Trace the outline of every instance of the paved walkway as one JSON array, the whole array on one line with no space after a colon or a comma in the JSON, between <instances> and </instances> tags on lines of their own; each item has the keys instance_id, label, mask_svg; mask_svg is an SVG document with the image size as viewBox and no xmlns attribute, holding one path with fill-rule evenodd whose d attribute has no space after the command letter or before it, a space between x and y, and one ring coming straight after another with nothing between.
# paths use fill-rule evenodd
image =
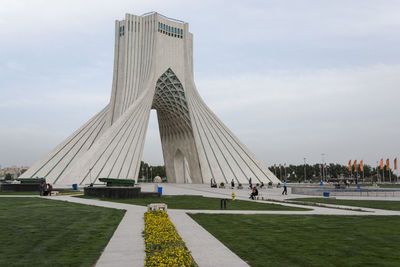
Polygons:
<instances>
[{"instance_id":1,"label":"paved walkway","mask_svg":"<svg viewBox=\"0 0 400 267\"><path fill-rule=\"evenodd\" d=\"M228 210L168 210L169 217L188 247L197 263L202 267L215 266L249 266L241 259L218 240L187 215L187 213L238 214L288 214L343 215L395 215L400 216L400 211L393 211L325 204L321 207L284 203L278 203L271 201L259 201L257 202L280 204L288 206L302 207L312 209L308 211L250 211ZM126 210L126 214L122 220L95 266L143 266L145 255L142 233L144 229L144 222L143 215L147 207L98 200L78 198L70 196L56 196L47 198L78 203ZM164 195L200 195L208 197L225 198L230 198L233 192L238 199L249 200L250 189L220 189L211 188L207 185L196 185L162 184ZM259 193L269 200L279 201L299 197L308 197L303 195L281 195L282 189L262 189ZM142 191L153 191L154 184L141 184ZM365 199L354 197L337 197L341 199ZM0 197L30 197L22 196L0 195ZM382 200L400 200L400 198L390 199L378 198Z\"/></svg>"}]
</instances>

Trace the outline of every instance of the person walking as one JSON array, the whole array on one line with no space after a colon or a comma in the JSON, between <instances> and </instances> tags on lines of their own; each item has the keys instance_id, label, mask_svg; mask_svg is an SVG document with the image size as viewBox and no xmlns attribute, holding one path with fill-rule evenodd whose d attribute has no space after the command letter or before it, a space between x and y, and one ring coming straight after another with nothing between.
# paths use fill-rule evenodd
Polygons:
<instances>
[{"instance_id":1,"label":"person walking","mask_svg":"<svg viewBox=\"0 0 400 267\"><path fill-rule=\"evenodd\" d=\"M287 195L287 185L286 180L284 180L284 184L283 185L284 189L283 190L282 195Z\"/></svg>"},{"instance_id":2,"label":"person walking","mask_svg":"<svg viewBox=\"0 0 400 267\"><path fill-rule=\"evenodd\" d=\"M231 188L233 189L235 186L234 180L232 178L231 183Z\"/></svg>"},{"instance_id":3,"label":"person walking","mask_svg":"<svg viewBox=\"0 0 400 267\"><path fill-rule=\"evenodd\" d=\"M45 187L46 185L45 180L42 178L40 182L40 196L43 196L45 191Z\"/></svg>"},{"instance_id":4,"label":"person walking","mask_svg":"<svg viewBox=\"0 0 400 267\"><path fill-rule=\"evenodd\" d=\"M249 187L251 190L252 186L252 179L250 176L249 181Z\"/></svg>"}]
</instances>

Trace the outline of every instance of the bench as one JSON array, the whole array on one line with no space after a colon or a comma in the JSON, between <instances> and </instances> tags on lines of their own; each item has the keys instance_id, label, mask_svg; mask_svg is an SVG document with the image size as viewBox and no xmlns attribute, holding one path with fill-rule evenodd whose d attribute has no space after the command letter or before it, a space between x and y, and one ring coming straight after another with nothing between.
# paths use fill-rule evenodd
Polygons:
<instances>
[{"instance_id":1,"label":"bench","mask_svg":"<svg viewBox=\"0 0 400 267\"><path fill-rule=\"evenodd\" d=\"M135 182L135 180L131 179L125 179L107 178L99 178L99 181L102 182L106 183L107 186L134 186Z\"/></svg>"},{"instance_id":2,"label":"bench","mask_svg":"<svg viewBox=\"0 0 400 267\"><path fill-rule=\"evenodd\" d=\"M146 206L148 207L148 211L153 211L162 210L166 212L167 212L167 204L163 203L153 203Z\"/></svg>"},{"instance_id":3,"label":"bench","mask_svg":"<svg viewBox=\"0 0 400 267\"><path fill-rule=\"evenodd\" d=\"M258 195L254 197L254 200L264 200L264 196L260 195Z\"/></svg>"},{"instance_id":4,"label":"bench","mask_svg":"<svg viewBox=\"0 0 400 267\"><path fill-rule=\"evenodd\" d=\"M40 184L42 180L42 178L18 178L17 181L18 181L22 184ZM47 182L45 181L47 180L43 179L45 183Z\"/></svg>"},{"instance_id":5,"label":"bench","mask_svg":"<svg viewBox=\"0 0 400 267\"><path fill-rule=\"evenodd\" d=\"M59 191L51 191L51 196L55 196L59 194Z\"/></svg>"}]
</instances>

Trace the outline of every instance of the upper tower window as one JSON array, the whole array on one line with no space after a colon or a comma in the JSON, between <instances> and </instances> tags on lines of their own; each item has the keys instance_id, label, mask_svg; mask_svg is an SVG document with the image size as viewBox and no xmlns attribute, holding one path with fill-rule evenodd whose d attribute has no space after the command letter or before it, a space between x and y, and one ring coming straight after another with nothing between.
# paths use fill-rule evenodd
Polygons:
<instances>
[{"instance_id":1,"label":"upper tower window","mask_svg":"<svg viewBox=\"0 0 400 267\"><path fill-rule=\"evenodd\" d=\"M158 31L163 33L169 36L171 36L179 38L183 38L183 30L179 28L170 26L160 22L158 22Z\"/></svg>"},{"instance_id":2,"label":"upper tower window","mask_svg":"<svg viewBox=\"0 0 400 267\"><path fill-rule=\"evenodd\" d=\"M119 29L119 36L123 36L124 35L125 27L124 26L120 26Z\"/></svg>"}]
</instances>

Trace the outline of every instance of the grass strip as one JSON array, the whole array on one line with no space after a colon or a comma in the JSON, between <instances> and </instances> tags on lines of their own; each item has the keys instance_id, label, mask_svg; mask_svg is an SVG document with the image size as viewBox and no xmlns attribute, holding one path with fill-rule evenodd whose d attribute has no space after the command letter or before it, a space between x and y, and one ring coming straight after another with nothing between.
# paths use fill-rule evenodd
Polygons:
<instances>
[{"instance_id":1,"label":"grass strip","mask_svg":"<svg viewBox=\"0 0 400 267\"><path fill-rule=\"evenodd\" d=\"M99 198L101 200L122 203L129 204L146 206L151 203L166 203L169 209L176 209L199 210L219 210L221 198L213 198L198 196L186 196L188 195L180 196L175 196L162 196L159 198L126 199L119 199ZM293 207L276 204L264 203L240 200L229 200L227 203L227 210L269 210L276 211L274 210L285 211L306 211L311 209L300 208L298 207ZM94 197L84 196L77 196L77 197L93 199L99 199Z\"/></svg>"},{"instance_id":2,"label":"grass strip","mask_svg":"<svg viewBox=\"0 0 400 267\"><path fill-rule=\"evenodd\" d=\"M377 209L392 210L396 210L396 211L400 210L400 201L373 200L349 200L330 198L297 198L293 199L289 199L292 201L302 202L317 203L321 203L338 205L349 206L369 208Z\"/></svg>"}]
</instances>

